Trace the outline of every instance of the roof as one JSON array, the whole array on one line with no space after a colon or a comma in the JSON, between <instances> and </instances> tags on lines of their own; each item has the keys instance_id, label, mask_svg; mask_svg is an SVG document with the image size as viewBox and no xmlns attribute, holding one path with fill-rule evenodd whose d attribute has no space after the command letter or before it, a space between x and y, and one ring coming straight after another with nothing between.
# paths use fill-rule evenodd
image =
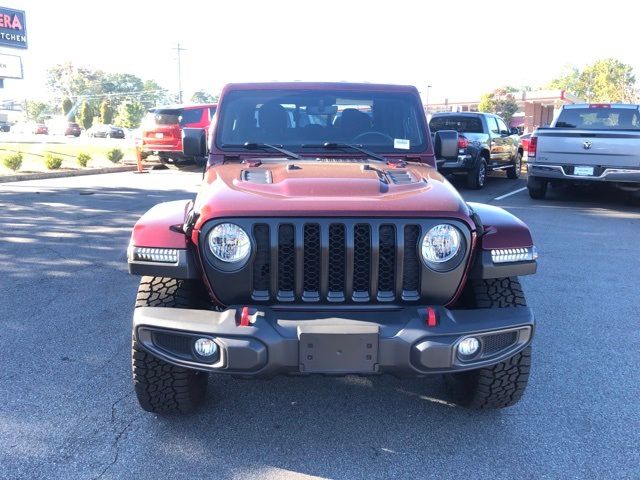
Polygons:
<instances>
[{"instance_id":1,"label":"roof","mask_svg":"<svg viewBox=\"0 0 640 480\"><path fill-rule=\"evenodd\" d=\"M180 104L162 105L156 106L149 109L149 110L162 109L180 109L191 108L208 107L217 106L217 103L207 103L199 104L192 103L188 104Z\"/></svg>"},{"instance_id":2,"label":"roof","mask_svg":"<svg viewBox=\"0 0 640 480\"><path fill-rule=\"evenodd\" d=\"M393 92L418 93L417 87L406 85L380 84L366 83L330 82L266 82L264 83L232 83L228 84L224 87L223 92L234 90L324 90L347 91L378 91Z\"/></svg>"},{"instance_id":3,"label":"roof","mask_svg":"<svg viewBox=\"0 0 640 480\"><path fill-rule=\"evenodd\" d=\"M638 109L640 106L636 104L614 103L602 102L596 102L589 104L590 103L585 103L566 105L562 107L565 109L588 108L592 106L606 106L612 108L634 109Z\"/></svg>"},{"instance_id":4,"label":"roof","mask_svg":"<svg viewBox=\"0 0 640 480\"><path fill-rule=\"evenodd\" d=\"M432 114L432 117L441 116L471 116L498 116L494 114L487 112L436 112Z\"/></svg>"}]
</instances>

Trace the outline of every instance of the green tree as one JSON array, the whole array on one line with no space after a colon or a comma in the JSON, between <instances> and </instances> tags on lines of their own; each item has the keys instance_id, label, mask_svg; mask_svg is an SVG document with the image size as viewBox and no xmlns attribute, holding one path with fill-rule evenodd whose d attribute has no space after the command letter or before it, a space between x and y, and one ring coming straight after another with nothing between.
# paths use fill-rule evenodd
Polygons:
<instances>
[{"instance_id":1,"label":"green tree","mask_svg":"<svg viewBox=\"0 0 640 480\"><path fill-rule=\"evenodd\" d=\"M203 90L195 91L191 97L191 101L195 103L215 103L218 99L218 95L213 95Z\"/></svg>"},{"instance_id":2,"label":"green tree","mask_svg":"<svg viewBox=\"0 0 640 480\"><path fill-rule=\"evenodd\" d=\"M99 109L100 117L100 122L103 124L110 124L113 122L114 112L113 108L108 100L103 100L101 104Z\"/></svg>"},{"instance_id":3,"label":"green tree","mask_svg":"<svg viewBox=\"0 0 640 480\"><path fill-rule=\"evenodd\" d=\"M146 111L146 109L143 104L135 100L127 99L118 106L118 113L115 121L116 125L126 128L137 128L140 124L143 117Z\"/></svg>"},{"instance_id":4,"label":"green tree","mask_svg":"<svg viewBox=\"0 0 640 480\"><path fill-rule=\"evenodd\" d=\"M42 123L44 120L45 115L49 112L49 106L47 103L36 101L32 101L26 100L26 113L27 119Z\"/></svg>"},{"instance_id":5,"label":"green tree","mask_svg":"<svg viewBox=\"0 0 640 480\"><path fill-rule=\"evenodd\" d=\"M494 93L486 93L481 96L480 104L479 102L478 107L479 112L485 112L492 113L495 107Z\"/></svg>"},{"instance_id":6,"label":"green tree","mask_svg":"<svg viewBox=\"0 0 640 480\"><path fill-rule=\"evenodd\" d=\"M78 123L85 129L89 129L93 123L93 110L90 105L87 101L83 101L79 109L77 116Z\"/></svg>"},{"instance_id":7,"label":"green tree","mask_svg":"<svg viewBox=\"0 0 640 480\"><path fill-rule=\"evenodd\" d=\"M493 113L501 116L507 125L518 110L518 106L514 94L518 90L513 87L506 86L497 89L490 93L482 95L481 100L478 106L478 111Z\"/></svg>"},{"instance_id":8,"label":"green tree","mask_svg":"<svg viewBox=\"0 0 640 480\"><path fill-rule=\"evenodd\" d=\"M636 80L632 67L614 58L608 58L599 60L587 66L581 71L575 67L570 67L559 77L555 79L549 84L550 88L562 89L578 97L591 102L636 102Z\"/></svg>"},{"instance_id":9,"label":"green tree","mask_svg":"<svg viewBox=\"0 0 640 480\"><path fill-rule=\"evenodd\" d=\"M104 76L104 72L81 67L76 67L72 62L66 62L54 66L48 69L45 82L50 91L61 96L74 97L81 95L94 95L102 93L102 80Z\"/></svg>"},{"instance_id":10,"label":"green tree","mask_svg":"<svg viewBox=\"0 0 640 480\"><path fill-rule=\"evenodd\" d=\"M143 84L143 92L139 97L139 101L147 110L159 105L171 103L171 99L169 98L168 91L153 80L146 80Z\"/></svg>"},{"instance_id":11,"label":"green tree","mask_svg":"<svg viewBox=\"0 0 640 480\"><path fill-rule=\"evenodd\" d=\"M71 111L73 107L73 102L69 97L65 97L62 101L61 104L61 108L63 115L68 116Z\"/></svg>"}]
</instances>

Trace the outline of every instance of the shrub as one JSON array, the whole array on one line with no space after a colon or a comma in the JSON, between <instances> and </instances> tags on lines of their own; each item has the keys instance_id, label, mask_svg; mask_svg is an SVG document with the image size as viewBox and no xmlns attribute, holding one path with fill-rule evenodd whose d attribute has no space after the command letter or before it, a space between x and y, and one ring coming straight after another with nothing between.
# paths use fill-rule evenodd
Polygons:
<instances>
[{"instance_id":1,"label":"shrub","mask_svg":"<svg viewBox=\"0 0 640 480\"><path fill-rule=\"evenodd\" d=\"M77 155L77 160L78 164L82 167L87 167L88 162L91 160L91 156L87 153L82 152Z\"/></svg>"},{"instance_id":2,"label":"shrub","mask_svg":"<svg viewBox=\"0 0 640 480\"><path fill-rule=\"evenodd\" d=\"M15 153L7 156L3 159L3 163L5 167L10 169L14 171L14 172L20 169L22 165L23 158L21 153Z\"/></svg>"},{"instance_id":3,"label":"shrub","mask_svg":"<svg viewBox=\"0 0 640 480\"><path fill-rule=\"evenodd\" d=\"M55 156L51 153L47 152L44 157L45 165L49 170L55 170L60 168L62 164L62 158Z\"/></svg>"},{"instance_id":4,"label":"shrub","mask_svg":"<svg viewBox=\"0 0 640 480\"><path fill-rule=\"evenodd\" d=\"M118 148L113 148L107 152L107 158L113 163L118 163L124 156L123 152Z\"/></svg>"}]
</instances>

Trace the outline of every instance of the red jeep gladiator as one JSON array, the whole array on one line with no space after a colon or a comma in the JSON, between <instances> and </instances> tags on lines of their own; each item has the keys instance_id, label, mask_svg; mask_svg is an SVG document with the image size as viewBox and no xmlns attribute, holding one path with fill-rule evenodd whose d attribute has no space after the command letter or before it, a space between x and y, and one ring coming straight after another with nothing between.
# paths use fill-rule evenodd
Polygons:
<instances>
[{"instance_id":1,"label":"red jeep gladiator","mask_svg":"<svg viewBox=\"0 0 640 480\"><path fill-rule=\"evenodd\" d=\"M141 407L151 412L190 411L204 399L209 372L262 378L280 374L370 375L386 373L419 376L444 373L456 402L474 408L500 408L515 404L526 390L535 318L525 299L517 276L536 273L537 255L529 229L523 222L500 208L466 202L436 170L436 160L458 158L458 132L442 130L431 137L418 91L410 86L335 83L273 83L265 84L231 84L224 88L209 139L201 129L183 129L184 155L208 157L203 183L196 198L159 204L144 214L134 227L128 253L129 271L141 277L133 318L133 381Z\"/></svg>"}]
</instances>

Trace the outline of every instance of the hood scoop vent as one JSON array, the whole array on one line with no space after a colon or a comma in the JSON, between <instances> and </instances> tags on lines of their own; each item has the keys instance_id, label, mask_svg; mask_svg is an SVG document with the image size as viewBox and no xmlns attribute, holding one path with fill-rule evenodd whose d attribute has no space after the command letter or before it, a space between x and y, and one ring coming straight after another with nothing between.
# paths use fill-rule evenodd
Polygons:
<instances>
[{"instance_id":1,"label":"hood scoop vent","mask_svg":"<svg viewBox=\"0 0 640 480\"><path fill-rule=\"evenodd\" d=\"M390 180L390 183L401 185L405 185L409 184L416 183L416 180L409 171L405 170L399 170L393 169L395 170L386 170L385 173L386 177Z\"/></svg>"},{"instance_id":2,"label":"hood scoop vent","mask_svg":"<svg viewBox=\"0 0 640 480\"><path fill-rule=\"evenodd\" d=\"M246 169L242 171L241 177L242 181L247 182L258 184L272 184L272 176L270 170L262 169L254 168L256 169Z\"/></svg>"}]
</instances>

